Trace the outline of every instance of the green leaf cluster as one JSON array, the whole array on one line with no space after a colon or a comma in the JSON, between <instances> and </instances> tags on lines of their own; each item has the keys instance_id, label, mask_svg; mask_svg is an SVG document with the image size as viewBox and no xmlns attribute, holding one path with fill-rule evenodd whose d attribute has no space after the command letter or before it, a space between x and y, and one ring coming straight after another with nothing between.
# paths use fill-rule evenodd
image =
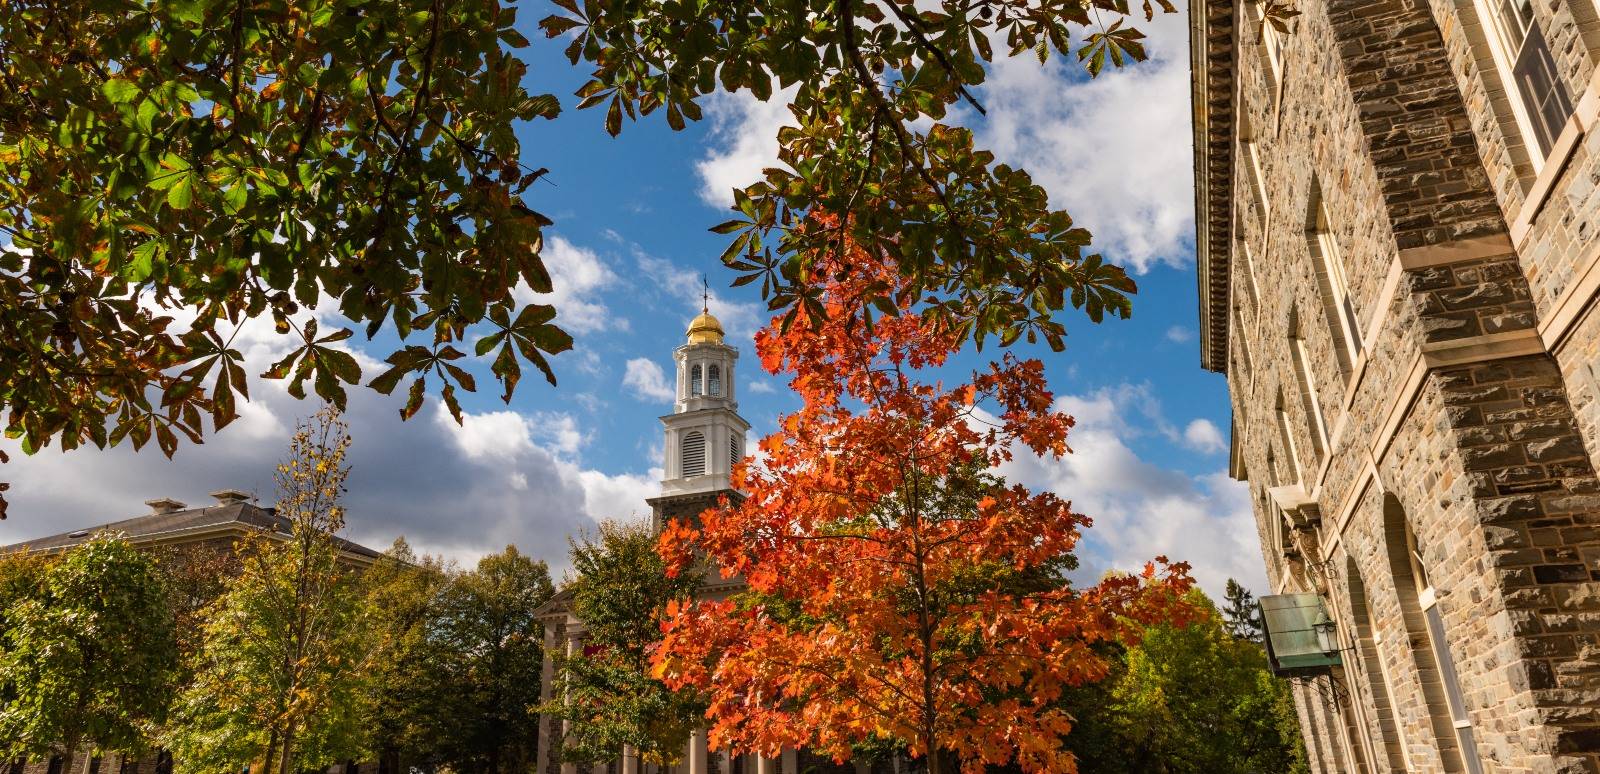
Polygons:
<instances>
[{"instance_id":1,"label":"green leaf cluster","mask_svg":"<svg viewBox=\"0 0 1600 774\"><path fill-rule=\"evenodd\" d=\"M1071 690L1066 698L1079 722L1065 741L1078 758L1082 774L1310 774L1288 683L1269 674L1263 646L1230 633L1223 618L1202 592L1194 588L1190 600L1203 615L1188 627L1158 626L1147 628L1136 646L1106 646L1114 671L1105 681Z\"/></svg>"},{"instance_id":2,"label":"green leaf cluster","mask_svg":"<svg viewBox=\"0 0 1600 774\"><path fill-rule=\"evenodd\" d=\"M497 2L326 0L9 0L0 16L0 178L0 406L8 412L0 426L30 454L57 439L63 447L155 442L165 454L233 421L249 387L233 337L248 318L271 316L296 349L264 376L291 379L291 391L302 396L307 381L321 398L342 405L346 388L365 376L342 344L351 329L319 336L313 322L297 323L300 309L332 310L371 337L386 329L430 352L447 347L480 323L503 334L495 372L510 397L519 361L530 361L554 381L546 356L571 347L548 305L519 303L512 289L552 290L540 253L547 218L525 205L522 195L544 172L523 167L514 125L560 112L556 98L527 92L514 6ZM431 378L446 394L473 384L432 357L400 362L408 376Z\"/></svg>"},{"instance_id":3,"label":"green leaf cluster","mask_svg":"<svg viewBox=\"0 0 1600 774\"><path fill-rule=\"evenodd\" d=\"M363 715L370 737L367 749L382 760L491 774L527 771L533 767L538 741L536 708L539 702L544 654L542 626L534 614L554 593L546 565L511 548L483 558L473 569L462 571L427 556L418 560L402 542L367 573L366 621L378 644L368 664Z\"/></svg>"}]
</instances>

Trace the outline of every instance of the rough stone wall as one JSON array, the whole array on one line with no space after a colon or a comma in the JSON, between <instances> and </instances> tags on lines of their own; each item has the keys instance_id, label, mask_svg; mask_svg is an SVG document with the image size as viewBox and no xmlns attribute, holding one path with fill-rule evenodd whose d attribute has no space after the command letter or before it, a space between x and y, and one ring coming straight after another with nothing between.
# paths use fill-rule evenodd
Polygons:
<instances>
[{"instance_id":1,"label":"rough stone wall","mask_svg":"<svg viewBox=\"0 0 1600 774\"><path fill-rule=\"evenodd\" d=\"M1480 760L1492 772L1600 772L1600 484L1594 476L1600 385L1590 366L1600 354L1600 315L1589 315L1555 356L1525 347L1566 286L1600 219L1600 154L1580 145L1569 170L1518 250L1507 236L1533 175L1517 166L1520 138L1504 134L1502 87L1484 74L1476 15L1448 0L1305 0L1296 32L1285 41L1282 86L1267 73L1254 24L1239 27L1239 109L1253 129L1265 197L1256 193L1249 153L1235 153L1236 229L1229 376L1244 475L1249 481L1270 579L1282 590L1327 592L1340 621L1358 620L1350 589L1360 583L1365 626L1353 635L1351 707L1299 687L1297 704L1318 771L1464 771L1405 548L1405 524L1414 529L1440 612ZM1348 382L1337 366L1335 330L1323 311L1305 228L1313 187L1322 191L1367 346ZM1536 3L1576 103L1593 65L1581 41L1594 33L1592 19L1558 1ZM1296 364L1283 332L1292 312L1301 322L1319 409L1329 430L1325 455L1312 459L1314 422L1297 399ZM1277 539L1291 530L1267 489L1298 483L1313 502L1298 511L1317 516L1313 550L1287 556ZM1502 240L1507 249L1399 268L1397 255L1473 238ZM1359 751L1347 761L1338 727L1346 723L1371 741L1372 761ZM1278 426L1278 396L1305 475L1297 475ZM1439 352L1473 352L1457 366ZM1489 350L1506 341L1522 342L1502 356Z\"/></svg>"}]
</instances>

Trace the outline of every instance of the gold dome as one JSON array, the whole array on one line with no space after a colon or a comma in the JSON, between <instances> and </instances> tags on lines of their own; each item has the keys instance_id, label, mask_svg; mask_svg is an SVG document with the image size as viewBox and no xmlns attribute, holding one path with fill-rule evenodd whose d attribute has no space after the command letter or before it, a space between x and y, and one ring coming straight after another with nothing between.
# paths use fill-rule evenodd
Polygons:
<instances>
[{"instance_id":1,"label":"gold dome","mask_svg":"<svg viewBox=\"0 0 1600 774\"><path fill-rule=\"evenodd\" d=\"M703 312L692 321L687 331L688 343L693 344L709 343L718 344L723 343L724 332L718 320L708 312Z\"/></svg>"}]
</instances>

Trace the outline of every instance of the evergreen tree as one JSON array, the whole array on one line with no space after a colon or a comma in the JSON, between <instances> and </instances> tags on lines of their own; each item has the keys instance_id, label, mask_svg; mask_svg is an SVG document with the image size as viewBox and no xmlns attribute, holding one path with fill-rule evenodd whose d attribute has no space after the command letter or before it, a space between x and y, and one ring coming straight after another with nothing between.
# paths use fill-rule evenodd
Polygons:
<instances>
[{"instance_id":1,"label":"evergreen tree","mask_svg":"<svg viewBox=\"0 0 1600 774\"><path fill-rule=\"evenodd\" d=\"M1226 629L1233 637L1260 643L1263 635L1258 607L1253 594L1234 579L1229 578L1226 583L1224 606L1222 612Z\"/></svg>"}]
</instances>

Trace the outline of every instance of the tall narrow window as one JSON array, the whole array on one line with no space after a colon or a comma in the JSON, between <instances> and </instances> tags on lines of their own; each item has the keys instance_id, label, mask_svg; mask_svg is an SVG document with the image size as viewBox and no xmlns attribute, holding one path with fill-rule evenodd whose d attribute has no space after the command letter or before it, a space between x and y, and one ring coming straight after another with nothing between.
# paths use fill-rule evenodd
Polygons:
<instances>
[{"instance_id":1,"label":"tall narrow window","mask_svg":"<svg viewBox=\"0 0 1600 774\"><path fill-rule=\"evenodd\" d=\"M1243 161L1250 181L1253 200L1261 224L1264 229L1270 207L1265 187L1260 155L1259 144L1246 110L1241 110L1239 135Z\"/></svg>"},{"instance_id":2,"label":"tall narrow window","mask_svg":"<svg viewBox=\"0 0 1600 774\"><path fill-rule=\"evenodd\" d=\"M695 364L691 370L691 376L690 393L691 397L697 397L701 395L703 391L702 368L701 364Z\"/></svg>"},{"instance_id":3,"label":"tall narrow window","mask_svg":"<svg viewBox=\"0 0 1600 774\"><path fill-rule=\"evenodd\" d=\"M1283 395L1280 390L1275 401L1275 416L1280 436L1280 441L1289 456L1294 468L1297 483L1305 482L1304 470L1301 458L1293 437Z\"/></svg>"},{"instance_id":4,"label":"tall narrow window","mask_svg":"<svg viewBox=\"0 0 1600 774\"><path fill-rule=\"evenodd\" d=\"M1236 311L1235 316L1235 325L1238 326L1237 334L1227 337L1234 342L1245 370L1245 376L1253 379L1253 365L1246 342L1247 337L1244 335L1243 316Z\"/></svg>"},{"instance_id":5,"label":"tall narrow window","mask_svg":"<svg viewBox=\"0 0 1600 774\"><path fill-rule=\"evenodd\" d=\"M1479 774L1481 770L1474 745L1470 744L1472 731L1470 724L1459 725L1455 722L1465 715L1457 711L1459 693L1452 661L1438 658L1438 645L1445 643L1442 626L1436 630L1427 611L1437 609L1437 600L1404 508L1392 493L1385 493L1383 502L1384 540L1386 559L1401 613L1394 621L1402 628L1391 638L1374 639L1381 658L1416 665L1416 678L1389 684L1406 693L1394 696L1398 706L1417 706L1413 699L1421 697L1429 738L1414 740L1416 745L1437 748L1446 771Z\"/></svg>"},{"instance_id":6,"label":"tall narrow window","mask_svg":"<svg viewBox=\"0 0 1600 774\"><path fill-rule=\"evenodd\" d=\"M742 458L742 438L740 434L734 431L729 431L729 457L730 467L737 464Z\"/></svg>"},{"instance_id":7,"label":"tall narrow window","mask_svg":"<svg viewBox=\"0 0 1600 774\"><path fill-rule=\"evenodd\" d=\"M1362 350L1362 337L1354 305L1350 297L1344 261L1336 239L1331 229L1326 207L1315 188L1307 221L1307 245L1317 261L1319 290L1334 343L1341 374L1348 381Z\"/></svg>"},{"instance_id":8,"label":"tall narrow window","mask_svg":"<svg viewBox=\"0 0 1600 774\"><path fill-rule=\"evenodd\" d=\"M690 431L683 436L681 443L680 467L682 478L705 474L706 450L706 441L704 435L698 431Z\"/></svg>"},{"instance_id":9,"label":"tall narrow window","mask_svg":"<svg viewBox=\"0 0 1600 774\"><path fill-rule=\"evenodd\" d=\"M1265 16L1265 3L1260 0L1253 0L1247 4L1249 23L1258 38L1261 53L1269 78L1269 83L1275 87L1282 80L1282 61L1284 42L1281 31Z\"/></svg>"},{"instance_id":10,"label":"tall narrow window","mask_svg":"<svg viewBox=\"0 0 1600 774\"><path fill-rule=\"evenodd\" d=\"M721 396L721 373L720 368L717 364L708 365L707 374L707 394L713 396Z\"/></svg>"},{"instance_id":11,"label":"tall narrow window","mask_svg":"<svg viewBox=\"0 0 1600 774\"><path fill-rule=\"evenodd\" d=\"M1326 452L1328 433L1320 402L1302 328L1302 322L1298 318L1297 310L1291 310L1289 327L1290 333L1289 342L1303 411L1310 426L1310 439L1312 444L1313 464L1319 466Z\"/></svg>"},{"instance_id":12,"label":"tall narrow window","mask_svg":"<svg viewBox=\"0 0 1600 774\"><path fill-rule=\"evenodd\" d=\"M1260 302L1260 296L1259 285L1254 268L1254 261L1247 240L1240 239L1239 244L1239 252L1245 269L1239 282L1245 286L1247 297L1249 301L1249 307L1252 317L1258 313Z\"/></svg>"},{"instance_id":13,"label":"tall narrow window","mask_svg":"<svg viewBox=\"0 0 1600 774\"><path fill-rule=\"evenodd\" d=\"M1468 774L1481 774L1482 768L1477 752L1471 719L1467 713L1457 674L1449 648L1441 612L1437 602L1437 595L1429 577L1415 533L1408 523L1405 530L1406 548L1411 566L1412 579L1416 586L1418 603L1423 613L1432 655L1444 686L1446 702L1459 749Z\"/></svg>"},{"instance_id":14,"label":"tall narrow window","mask_svg":"<svg viewBox=\"0 0 1600 774\"><path fill-rule=\"evenodd\" d=\"M1560 78L1548 43L1534 16L1533 0L1480 0L1480 14L1487 15L1490 29L1490 43L1497 66L1515 94L1512 100L1519 128L1540 152L1533 154L1541 162L1549 153L1573 111L1572 102Z\"/></svg>"}]
</instances>

